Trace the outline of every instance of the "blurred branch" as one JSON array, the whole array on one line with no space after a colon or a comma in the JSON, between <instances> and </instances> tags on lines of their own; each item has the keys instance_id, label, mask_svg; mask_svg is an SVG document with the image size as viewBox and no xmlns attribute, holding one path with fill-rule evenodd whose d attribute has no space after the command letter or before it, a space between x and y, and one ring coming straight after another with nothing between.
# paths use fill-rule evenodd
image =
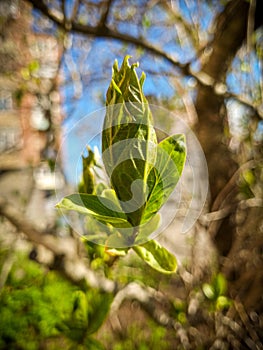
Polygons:
<instances>
[{"instance_id":1,"label":"blurred branch","mask_svg":"<svg viewBox=\"0 0 263 350\"><path fill-rule=\"evenodd\" d=\"M248 333L253 341L252 344L254 345L255 343L258 344L260 343L260 340L256 332L251 325L247 314L245 309L243 305L240 301L239 298L236 298L235 302L234 300L234 305L235 309L239 315L241 320L245 327ZM252 346L250 346L250 349L254 349L254 347ZM248 345L252 345L247 342L246 341L247 345Z\"/></svg>"},{"instance_id":2,"label":"blurred branch","mask_svg":"<svg viewBox=\"0 0 263 350\"><path fill-rule=\"evenodd\" d=\"M175 66L182 70L183 73L187 75L191 75L189 68L189 64L183 64L173 59L169 54L145 41L145 40L131 36L127 34L120 33L109 28L106 25L102 27L100 25L95 27L89 25L85 25L72 21L72 31L83 34L93 36L115 39L119 41L125 42L141 47L154 54L158 56L163 58ZM43 1L33 0L28 0L32 5L55 23L61 28L65 29L65 26L61 18L58 14L53 12L50 8L43 3Z\"/></svg>"},{"instance_id":3,"label":"blurred branch","mask_svg":"<svg viewBox=\"0 0 263 350\"><path fill-rule=\"evenodd\" d=\"M175 79L172 79L173 84L177 90L180 95L186 110L188 118L189 118L189 125L193 126L193 125L197 124L198 120L198 116L196 111L194 103L189 93L187 93L187 92L182 85L179 79L173 78Z\"/></svg>"},{"instance_id":4,"label":"blurred branch","mask_svg":"<svg viewBox=\"0 0 263 350\"><path fill-rule=\"evenodd\" d=\"M104 28L105 27L106 27L107 20L110 12L111 5L113 1L114 0L108 0L107 4L106 5L106 9L103 13L100 20L99 26Z\"/></svg>"},{"instance_id":5,"label":"blurred branch","mask_svg":"<svg viewBox=\"0 0 263 350\"><path fill-rule=\"evenodd\" d=\"M70 22L72 23L75 19L78 13L79 5L79 0L75 0L73 8L71 15Z\"/></svg>"},{"instance_id":6,"label":"blurred branch","mask_svg":"<svg viewBox=\"0 0 263 350\"><path fill-rule=\"evenodd\" d=\"M236 183L243 171L247 169L251 169L255 167L256 163L254 160L250 160L239 167L236 171L232 176L228 182L217 196L214 201L212 207L212 211L216 211L221 209L224 205L229 195L233 190L236 186Z\"/></svg>"},{"instance_id":7,"label":"blurred branch","mask_svg":"<svg viewBox=\"0 0 263 350\"><path fill-rule=\"evenodd\" d=\"M111 307L111 314L114 316L122 304L126 300L136 300L141 306L146 313L158 324L164 327L171 328L176 331L176 335L185 349L190 349L190 345L187 333L183 326L172 317L160 307L160 304L167 304L168 300L161 292L157 291L152 288L148 287L144 287L137 283L131 282L117 293Z\"/></svg>"},{"instance_id":8,"label":"blurred branch","mask_svg":"<svg viewBox=\"0 0 263 350\"><path fill-rule=\"evenodd\" d=\"M239 102L243 105L252 109L255 111L256 115L259 120L263 119L263 114L262 107L256 104L251 101L247 100L244 96L241 96L231 92L225 92L223 95L224 98L230 98L234 99Z\"/></svg>"},{"instance_id":9,"label":"blurred branch","mask_svg":"<svg viewBox=\"0 0 263 350\"><path fill-rule=\"evenodd\" d=\"M256 5L256 0L250 0L249 10L248 15L247 32L247 50L248 52L251 50L252 46L252 35L254 31L255 22L254 17L255 19Z\"/></svg>"},{"instance_id":10,"label":"blurred branch","mask_svg":"<svg viewBox=\"0 0 263 350\"><path fill-rule=\"evenodd\" d=\"M233 98L237 100L241 103L254 109L259 117L263 118L262 113L259 108L249 101L242 97L227 91L225 84L222 89L217 88L223 84L218 82L209 75L201 71L199 72L193 72L190 66L192 62L184 63L184 64L176 60L170 55L162 49L152 45L144 39L136 37L113 30L106 25L106 20L107 20L112 2L112 0L108 1L106 10L103 14L99 25L97 26L84 25L75 21L72 15L69 29L65 23L62 13L55 12L42 1L36 0L26 0L33 5L33 7L41 12L61 28L65 30L71 30L74 32L94 37L100 37L112 39L131 44L142 48L155 55L164 59L175 67L180 70L182 74L194 77L200 85L207 87L211 87L215 95L219 95L223 98ZM75 1L73 13L76 14L77 12L78 1Z\"/></svg>"},{"instance_id":11,"label":"blurred branch","mask_svg":"<svg viewBox=\"0 0 263 350\"><path fill-rule=\"evenodd\" d=\"M237 169L229 180L219 193L212 204L211 211L208 215L208 217L204 216L204 218L207 218L209 222L208 230L210 237L215 238L217 234L222 223L222 220L235 210L238 205L238 201L234 200L236 193L238 189L236 185L239 178L243 171L255 167L256 163L254 160L252 160L245 163Z\"/></svg>"},{"instance_id":12,"label":"blurred branch","mask_svg":"<svg viewBox=\"0 0 263 350\"><path fill-rule=\"evenodd\" d=\"M199 43L198 32L196 29L196 27L192 17L190 13L190 15L193 26L187 23L179 13L178 9L175 9L176 3L177 2L161 1L160 4L163 8L167 10L170 16L172 16L175 21L175 27L180 26L184 31L187 35L188 39L189 37L193 46L193 47L197 48Z\"/></svg>"}]
</instances>

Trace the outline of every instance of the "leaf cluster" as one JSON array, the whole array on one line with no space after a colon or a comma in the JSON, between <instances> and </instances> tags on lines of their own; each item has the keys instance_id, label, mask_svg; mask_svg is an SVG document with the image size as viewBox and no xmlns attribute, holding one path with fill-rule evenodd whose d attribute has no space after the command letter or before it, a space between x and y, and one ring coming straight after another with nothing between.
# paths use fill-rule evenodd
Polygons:
<instances>
[{"instance_id":1,"label":"leaf cluster","mask_svg":"<svg viewBox=\"0 0 263 350\"><path fill-rule=\"evenodd\" d=\"M83 158L83 177L79 190L84 191L63 198L61 202L57 204L58 208L75 211L89 217L88 221L92 226L94 219L101 225L98 231L104 231L105 239L99 242L104 245L110 254L125 255L131 246L135 253L152 267L160 272L169 273L176 271L177 265L175 257L155 240L151 240L151 234L156 231L160 223L159 211L166 202L174 190L183 170L186 157L186 144L184 135L175 135L169 136L158 143L150 107L143 92L144 72L139 79L135 70L139 63L129 65L129 56L125 56L120 69L116 60L113 66L112 80L107 92L106 109L102 135L102 158L105 170L110 180L110 187L101 184L94 186L94 155L90 147L88 156Z\"/></svg>"}]
</instances>

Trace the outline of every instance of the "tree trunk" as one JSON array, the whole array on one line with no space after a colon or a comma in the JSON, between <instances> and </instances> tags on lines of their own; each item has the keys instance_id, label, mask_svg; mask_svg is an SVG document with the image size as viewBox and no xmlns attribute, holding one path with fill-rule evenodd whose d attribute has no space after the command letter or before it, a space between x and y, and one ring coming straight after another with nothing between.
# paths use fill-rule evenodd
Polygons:
<instances>
[{"instance_id":1,"label":"tree trunk","mask_svg":"<svg viewBox=\"0 0 263 350\"><path fill-rule=\"evenodd\" d=\"M226 120L224 102L222 98L216 94L213 88L199 85L196 103L196 108L199 120L196 131L206 156L209 170L210 187L212 202L230 179L237 167L231 156L231 152L228 149L224 132ZM201 70L210 76L215 81L224 82L225 77L229 66L229 64L244 40L246 36L247 20L249 7L249 3L242 0L229 2L225 9L218 17L215 32L215 36L211 46L211 54L208 61L204 64Z\"/></svg>"},{"instance_id":2,"label":"tree trunk","mask_svg":"<svg viewBox=\"0 0 263 350\"><path fill-rule=\"evenodd\" d=\"M227 141L224 131L226 124L226 111L223 100L212 88L199 85L196 104L199 121L196 131L206 156L208 165L211 196L210 211L216 211L229 206L229 215L223 219L211 222L208 229L210 236L214 241L220 255L227 256L227 259L221 259L224 271L230 282L230 293L233 298L238 297L248 309L261 310L259 301L262 295L262 278L263 262L260 253L263 243L259 233L263 222L262 213L260 214L257 209L246 208L243 213L245 217L241 227L238 226L236 219L238 205L237 200L238 189L237 182L239 172L236 172L238 166L233 159L232 155L227 146ZM224 10L217 18L214 38L211 45L211 55L201 70L216 81L224 82L227 71L232 59L246 38L249 8L250 4L246 1L239 0L229 2ZM255 20L260 9L257 6ZM241 255L241 251L247 253L246 257ZM255 26L261 24L255 22Z\"/></svg>"}]
</instances>

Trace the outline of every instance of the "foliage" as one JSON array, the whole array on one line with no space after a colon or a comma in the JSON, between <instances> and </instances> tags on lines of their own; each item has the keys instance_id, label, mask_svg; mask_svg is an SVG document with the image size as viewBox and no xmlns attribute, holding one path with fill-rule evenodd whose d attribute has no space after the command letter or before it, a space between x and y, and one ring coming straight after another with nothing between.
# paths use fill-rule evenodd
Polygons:
<instances>
[{"instance_id":1,"label":"foliage","mask_svg":"<svg viewBox=\"0 0 263 350\"><path fill-rule=\"evenodd\" d=\"M42 346L54 349L65 347L68 349L82 349L99 349L103 347L96 339L92 338L92 334L96 332L103 322L108 312L112 296L103 294L95 290L82 290L78 287L73 285L54 271L46 271L37 263L30 260L20 252L14 255L15 261L9 274L8 279L1 291L0 298L0 307L1 311L0 326L0 348L18 349L38 349Z\"/></svg>"},{"instance_id":2,"label":"foliage","mask_svg":"<svg viewBox=\"0 0 263 350\"><path fill-rule=\"evenodd\" d=\"M102 158L107 173L110 179L111 188L105 188L99 196L94 185L92 169L95 165L93 152L89 149L88 157L83 157L83 179L80 189L87 193L73 194L64 198L57 204L57 208L76 211L82 214L88 215L105 225L104 231L108 233L105 243L111 254L120 255L128 251L127 247L133 246L132 249L148 264L160 272L169 273L176 271L177 265L175 257L154 240L147 242L158 226L159 220L158 211L166 202L173 191L182 173L186 157L186 148L184 135L175 135L167 137L158 144L150 109L142 90L145 77L144 73L138 78L135 69L139 64L128 65L129 56L125 56L120 70L116 60L113 66L113 75L107 94L107 107L102 136Z\"/></svg>"},{"instance_id":3,"label":"foliage","mask_svg":"<svg viewBox=\"0 0 263 350\"><path fill-rule=\"evenodd\" d=\"M219 273L212 279L211 283L207 283L203 284L202 288L203 292L208 300L212 302L212 305L213 309L218 310L228 309L229 308L231 304L231 300L226 296L227 288L227 282L223 274Z\"/></svg>"},{"instance_id":4,"label":"foliage","mask_svg":"<svg viewBox=\"0 0 263 350\"><path fill-rule=\"evenodd\" d=\"M60 339L60 333L57 328L57 324L71 311L71 295L76 288L53 271L48 272L43 270L37 263L29 260L23 255L19 254L16 259L5 285L1 290L0 299L1 318L0 319L0 348L18 349L38 349L40 344L50 340L50 346ZM61 295L65 296L62 299Z\"/></svg>"}]
</instances>

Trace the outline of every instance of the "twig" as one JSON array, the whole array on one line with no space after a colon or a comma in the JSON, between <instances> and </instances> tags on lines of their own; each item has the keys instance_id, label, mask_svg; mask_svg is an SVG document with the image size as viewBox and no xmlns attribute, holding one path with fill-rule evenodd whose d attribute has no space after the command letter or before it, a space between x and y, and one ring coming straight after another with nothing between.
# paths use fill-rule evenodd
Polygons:
<instances>
[{"instance_id":1,"label":"twig","mask_svg":"<svg viewBox=\"0 0 263 350\"><path fill-rule=\"evenodd\" d=\"M182 326L180 323L175 321L168 313L157 307L161 301L167 303L167 298L161 293L149 287L145 287L137 283L133 282L122 289L117 293L111 307L111 315L115 315L117 311L125 300L135 300L139 302L141 306L148 315L158 324L164 327L174 329L181 343L184 347L184 349L190 349L190 345L186 330Z\"/></svg>"},{"instance_id":2,"label":"twig","mask_svg":"<svg viewBox=\"0 0 263 350\"><path fill-rule=\"evenodd\" d=\"M242 303L236 298L235 302L234 300L234 305L236 310L239 315L241 320L245 327L247 331L254 343L260 343L260 340L257 334L250 324L249 319L247 315L246 311ZM261 349L263 348L261 343Z\"/></svg>"},{"instance_id":3,"label":"twig","mask_svg":"<svg viewBox=\"0 0 263 350\"><path fill-rule=\"evenodd\" d=\"M254 160L250 160L239 167L232 176L228 182L224 187L219 193L213 203L211 211L216 211L222 208L229 194L233 189L236 185L237 180L238 180L240 175L244 170L249 169L255 167L255 162Z\"/></svg>"},{"instance_id":4,"label":"twig","mask_svg":"<svg viewBox=\"0 0 263 350\"><path fill-rule=\"evenodd\" d=\"M108 0L107 5L106 3L106 8L101 17L99 25L100 27L105 28L107 23L107 21L110 11L111 5L113 0Z\"/></svg>"},{"instance_id":5,"label":"twig","mask_svg":"<svg viewBox=\"0 0 263 350\"><path fill-rule=\"evenodd\" d=\"M256 0L250 0L249 10L248 15L247 32L247 50L249 53L252 47L252 36L254 29L254 20L256 8Z\"/></svg>"}]
</instances>

